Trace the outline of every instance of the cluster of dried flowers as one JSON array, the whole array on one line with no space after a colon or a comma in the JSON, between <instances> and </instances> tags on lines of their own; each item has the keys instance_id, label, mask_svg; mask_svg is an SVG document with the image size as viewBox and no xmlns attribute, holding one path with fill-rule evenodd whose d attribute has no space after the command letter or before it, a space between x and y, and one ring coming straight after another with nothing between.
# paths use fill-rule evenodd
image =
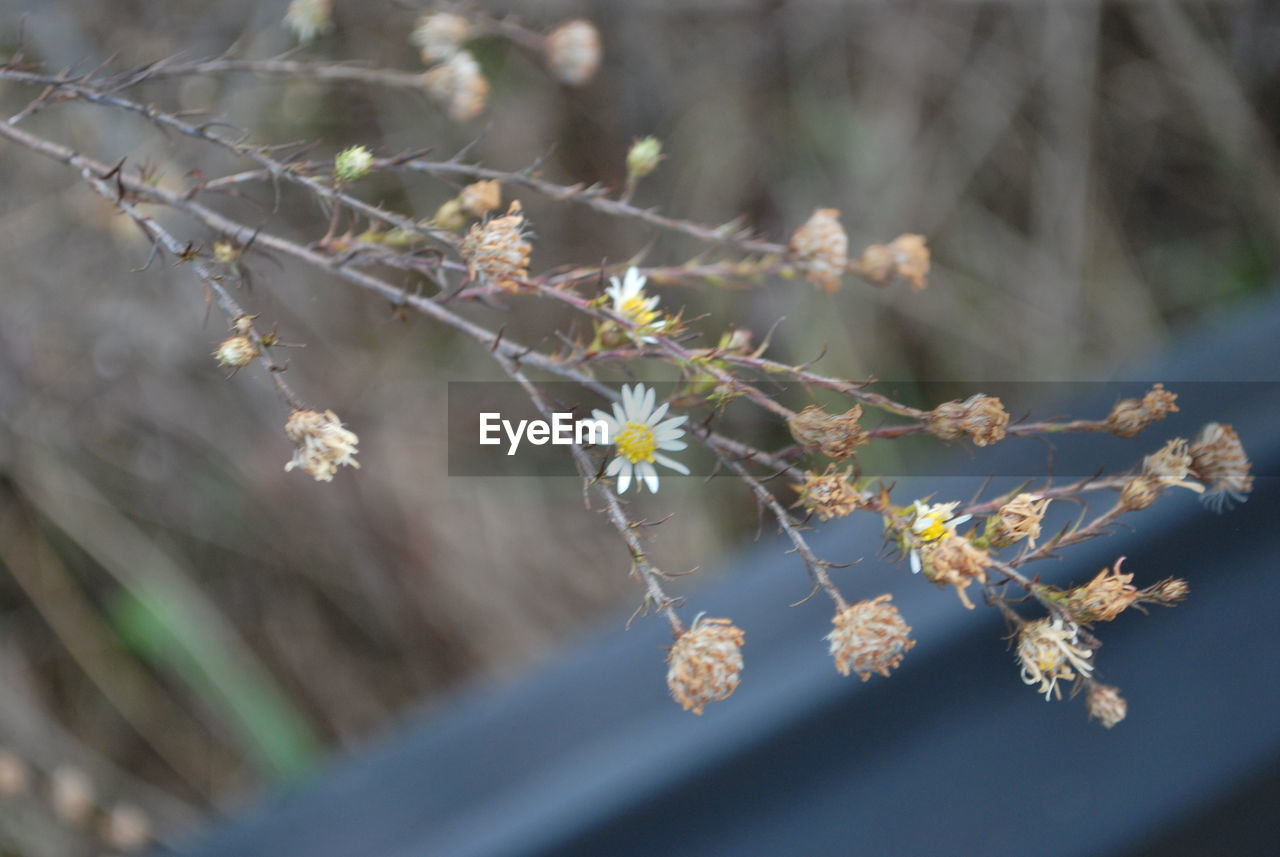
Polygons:
<instances>
[{"instance_id":1,"label":"cluster of dried flowers","mask_svg":"<svg viewBox=\"0 0 1280 857\"><path fill-rule=\"evenodd\" d=\"M215 363L234 372L261 360L289 409L284 432L296 449L285 470L301 469L318 481L330 482L342 467L357 468L358 438L332 410L308 408L290 389L271 353L282 344L274 331L262 333L232 293L260 246L395 303L397 312L415 311L478 342L544 411L544 397L528 370L575 382L600 393L596 367L659 361L678 369L684 384L669 402L643 383L623 387L597 416L610 427L610 442L600 449L571 448L576 466L621 538L645 590L644 608L661 613L674 630L666 677L674 700L695 713L730 696L742 681L744 632L726 618L698 618L686 627L620 498L630 489L659 491L658 467L687 474L679 455L691 440L706 448L754 494L802 556L815 592L824 591L836 606L827 646L838 673L889 676L916 643L889 594L849 604L803 535L810 518L832 523L859 513L876 515L913 574L954 591L964 608L993 604L1016 630L1016 657L1023 680L1052 700L1066 683L1085 690L1089 715L1109 728L1122 720L1128 707L1116 688L1097 682L1099 642L1090 629L1138 605L1172 605L1187 596L1187 583L1174 577L1140 589L1118 563L1084 584L1061 590L1028 579L1019 568L1103 533L1123 515L1146 509L1173 487L1194 491L1215 511L1246 499L1253 486L1249 460L1233 427L1212 422L1194 439L1171 439L1131 471L1064 486L1025 487L987 502L962 503L925 497L895 504L889 486L863 475L858 459L861 446L913 433L981 447L1020 437L1081 430L1133 438L1177 410L1176 394L1157 384L1140 397L1119 401L1104 419L1015 423L999 398L979 393L921 411L852 381L771 360L747 330L685 321L681 309L665 306L654 286L802 278L834 296L848 275L875 284L926 288L932 259L924 237L909 233L854 254L836 208L818 208L783 243L663 215L631 204L630 197L665 157L660 140L642 137L625 152L625 189L555 185L532 169L510 172L413 156L380 160L365 146L352 146L325 163L274 159L271 147L250 147L156 107L129 101L119 78L65 77L0 67L0 80L40 87L43 99L67 94L120 109L253 162L255 174L298 186L322 200L333 214L323 239L304 246L265 226L244 224L192 202L215 181L178 195L4 122L0 137L69 166L150 236L158 248L191 265L205 291L230 319L232 333L214 351ZM601 65L602 39L592 23L574 19L539 33L509 20L453 11L426 13L408 36L427 66L420 83L460 123L484 111L490 86L469 46L479 38L507 39L536 55L555 80L572 87L588 84ZM729 258L656 269L617 264L532 271L533 244L521 201L502 198L514 188L684 235L726 252ZM581 321L554 351L522 344L454 309L454 302L501 309L507 299L540 299ZM467 180L428 217L419 219L359 199L360 181L377 170ZM406 74L322 63L239 62L227 67L215 61L146 69L133 77L242 71L306 75L319 70L372 84L406 85ZM787 429L795 443L781 450L757 449L720 432L724 406L732 400L750 401ZM1043 539L1042 527L1051 502L1111 489L1119 496L1110 510ZM761 388L759 378L786 379L842 396L838 414L812 403L795 412ZM293 0L284 19L302 43L334 29L332 0ZM136 213L137 202L179 210L209 228L209 250L175 237L157 220ZM439 289L434 298L412 293L373 272L384 265ZM794 488L795 504L783 505L767 481L780 474ZM868 409L902 422L870 428L863 420ZM1037 603L1045 614L1026 620L1014 607ZM343 216L368 227L337 234ZM698 335L715 345L690 349Z\"/></svg>"}]
</instances>

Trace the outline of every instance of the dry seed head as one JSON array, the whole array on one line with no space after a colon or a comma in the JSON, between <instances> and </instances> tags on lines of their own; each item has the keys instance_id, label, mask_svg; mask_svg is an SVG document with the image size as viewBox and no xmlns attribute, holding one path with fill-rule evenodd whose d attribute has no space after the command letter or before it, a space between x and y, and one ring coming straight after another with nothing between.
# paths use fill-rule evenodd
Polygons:
<instances>
[{"instance_id":1,"label":"dry seed head","mask_svg":"<svg viewBox=\"0 0 1280 857\"><path fill-rule=\"evenodd\" d=\"M61 765L54 769L50 776L50 801L55 814L62 822L79 827L87 823L95 809L95 790L87 774L80 769L67 765Z\"/></svg>"},{"instance_id":2,"label":"dry seed head","mask_svg":"<svg viewBox=\"0 0 1280 857\"><path fill-rule=\"evenodd\" d=\"M942 440L953 440L967 434L975 445L984 446L1004 439L1010 416L998 398L977 394L963 401L957 400L941 404L924 416L924 421L927 429Z\"/></svg>"},{"instance_id":3,"label":"dry seed head","mask_svg":"<svg viewBox=\"0 0 1280 857\"><path fill-rule=\"evenodd\" d=\"M1033 494L1021 493L1002 506L988 522L986 534L989 544L995 548L1003 548L1026 539L1033 547L1041 532L1041 526L1050 498L1038 498Z\"/></svg>"},{"instance_id":4,"label":"dry seed head","mask_svg":"<svg viewBox=\"0 0 1280 857\"><path fill-rule=\"evenodd\" d=\"M1202 502L1216 512L1231 507L1232 502L1245 502L1253 486L1253 477L1250 473L1251 463L1232 425L1211 423L1205 426L1189 450L1192 472L1202 481L1208 485L1208 491L1202 498Z\"/></svg>"},{"instance_id":5,"label":"dry seed head","mask_svg":"<svg viewBox=\"0 0 1280 857\"><path fill-rule=\"evenodd\" d=\"M832 415L811 404L787 420L794 439L807 449L819 450L829 457L842 460L853 454L856 447L868 442L866 433L859 424L862 413L861 406L857 405L841 415Z\"/></svg>"},{"instance_id":6,"label":"dry seed head","mask_svg":"<svg viewBox=\"0 0 1280 857\"><path fill-rule=\"evenodd\" d=\"M300 43L307 44L317 36L327 32L333 27L332 14L332 0L292 0L285 14L284 22L288 28L292 30Z\"/></svg>"},{"instance_id":7,"label":"dry seed head","mask_svg":"<svg viewBox=\"0 0 1280 857\"><path fill-rule=\"evenodd\" d=\"M925 237L909 233L901 235L888 244L872 244L865 249L853 265L862 277L876 284L885 284L895 279L904 280L917 290L925 288L931 263L931 256Z\"/></svg>"},{"instance_id":8,"label":"dry seed head","mask_svg":"<svg viewBox=\"0 0 1280 857\"><path fill-rule=\"evenodd\" d=\"M1179 578L1168 578L1140 592L1139 602L1156 604L1162 606L1170 606L1185 599L1189 594L1189 587L1186 580Z\"/></svg>"},{"instance_id":9,"label":"dry seed head","mask_svg":"<svg viewBox=\"0 0 1280 857\"><path fill-rule=\"evenodd\" d=\"M717 618L709 619L700 617L689 630L680 635L669 653L667 681L672 697L686 709L700 715L707 703L727 699L737 689L743 667L741 649L744 639L744 632L733 625L729 619Z\"/></svg>"},{"instance_id":10,"label":"dry seed head","mask_svg":"<svg viewBox=\"0 0 1280 857\"><path fill-rule=\"evenodd\" d=\"M228 338L221 342L214 354L218 365L233 368L241 368L252 362L259 354L258 348L249 337L242 335L237 335Z\"/></svg>"},{"instance_id":11,"label":"dry seed head","mask_svg":"<svg viewBox=\"0 0 1280 857\"><path fill-rule=\"evenodd\" d=\"M1173 486L1183 487L1198 492L1204 492L1203 486L1189 479L1192 458L1186 440L1179 438L1169 440L1160 450L1143 458L1142 472L1128 481L1121 490L1120 505L1127 510L1134 511L1144 509L1152 505L1165 488Z\"/></svg>"},{"instance_id":12,"label":"dry seed head","mask_svg":"<svg viewBox=\"0 0 1280 857\"><path fill-rule=\"evenodd\" d=\"M821 287L829 294L839 289L848 260L848 238L838 219L840 212L836 209L818 209L793 233L789 245L790 256L805 279Z\"/></svg>"},{"instance_id":13,"label":"dry seed head","mask_svg":"<svg viewBox=\"0 0 1280 857\"><path fill-rule=\"evenodd\" d=\"M1067 593L1066 606L1076 620L1082 623L1090 623L1098 621L1111 621L1139 599L1139 591L1131 584L1133 574L1120 574L1123 557L1110 569L1104 569L1086 585L1073 588Z\"/></svg>"},{"instance_id":14,"label":"dry seed head","mask_svg":"<svg viewBox=\"0 0 1280 857\"><path fill-rule=\"evenodd\" d=\"M499 207L501 203L501 186L499 181L495 179L478 181L465 186L459 195L458 200L462 208L466 213L475 218L482 218Z\"/></svg>"},{"instance_id":15,"label":"dry seed head","mask_svg":"<svg viewBox=\"0 0 1280 857\"><path fill-rule=\"evenodd\" d=\"M658 138L651 136L634 141L628 152L626 160L627 172L633 179L640 179L646 177L654 171L662 159L662 144Z\"/></svg>"},{"instance_id":16,"label":"dry seed head","mask_svg":"<svg viewBox=\"0 0 1280 857\"><path fill-rule=\"evenodd\" d=\"M1053 695L1060 699L1062 695L1057 683L1061 680L1074 680L1078 677L1088 677L1092 671L1091 651L1079 644L1077 626L1056 618L1051 620L1046 618L1025 624L1019 634L1017 653L1022 669L1022 680L1027 684L1038 684L1037 691L1045 694L1046 702Z\"/></svg>"},{"instance_id":17,"label":"dry seed head","mask_svg":"<svg viewBox=\"0 0 1280 857\"><path fill-rule=\"evenodd\" d=\"M433 64L446 60L453 56L471 36L472 28L470 21L461 15L450 13L430 13L422 16L410 36L410 42L419 49L424 63Z\"/></svg>"},{"instance_id":18,"label":"dry seed head","mask_svg":"<svg viewBox=\"0 0 1280 857\"><path fill-rule=\"evenodd\" d=\"M112 808L103 823L102 830L102 838L109 847L125 852L139 851L146 847L151 838L151 825L148 817L140 808L127 804L119 804Z\"/></svg>"},{"instance_id":19,"label":"dry seed head","mask_svg":"<svg viewBox=\"0 0 1280 857\"><path fill-rule=\"evenodd\" d=\"M1108 430L1114 434L1124 437L1133 437L1152 424L1179 410L1176 405L1177 394L1164 389L1163 384L1157 383L1140 399L1134 398L1124 399L1116 403L1113 407L1106 421Z\"/></svg>"},{"instance_id":20,"label":"dry seed head","mask_svg":"<svg viewBox=\"0 0 1280 857\"><path fill-rule=\"evenodd\" d=\"M460 50L438 65L423 74L423 86L431 97L439 103L444 105L450 118L457 122L466 122L478 116L486 109L489 93L489 84L471 53L465 50Z\"/></svg>"},{"instance_id":21,"label":"dry seed head","mask_svg":"<svg viewBox=\"0 0 1280 857\"><path fill-rule=\"evenodd\" d=\"M0 748L0 797L8 799L19 797L29 792L31 783L30 769L24 760L12 751L6 748Z\"/></svg>"},{"instance_id":22,"label":"dry seed head","mask_svg":"<svg viewBox=\"0 0 1280 857\"><path fill-rule=\"evenodd\" d=\"M1127 701L1120 695L1118 687L1094 683L1090 686L1086 699L1086 706L1090 719L1097 720L1105 729L1110 729L1125 719L1127 712Z\"/></svg>"},{"instance_id":23,"label":"dry seed head","mask_svg":"<svg viewBox=\"0 0 1280 857\"><path fill-rule=\"evenodd\" d=\"M796 505L801 505L813 512L823 521L833 518L847 516L855 510L861 501L861 495L850 481L848 471L835 471L834 466L829 466L825 473L805 472L805 481L794 486L799 495Z\"/></svg>"},{"instance_id":24,"label":"dry seed head","mask_svg":"<svg viewBox=\"0 0 1280 857\"><path fill-rule=\"evenodd\" d=\"M562 83L572 86L583 86L593 78L600 64L602 52L599 32L591 22L584 19L576 19L562 23L545 36L544 48L548 65L554 77Z\"/></svg>"},{"instance_id":25,"label":"dry seed head","mask_svg":"<svg viewBox=\"0 0 1280 857\"><path fill-rule=\"evenodd\" d=\"M950 585L954 587L961 602L966 609L975 609L965 590L974 582L986 583L986 570L993 563L988 553L976 547L966 538L948 532L938 539L923 543L918 549L922 571L926 578L939 585Z\"/></svg>"},{"instance_id":26,"label":"dry seed head","mask_svg":"<svg viewBox=\"0 0 1280 857\"><path fill-rule=\"evenodd\" d=\"M825 637L830 643L830 652L840 673L847 676L852 670L865 682L873 672L888 677L891 669L899 667L905 653L916 644L907 637L911 629L905 622L897 609L890 602L893 596L884 594L871 600L861 601L846 608L833 618L834 629Z\"/></svg>"},{"instance_id":27,"label":"dry seed head","mask_svg":"<svg viewBox=\"0 0 1280 857\"><path fill-rule=\"evenodd\" d=\"M1119 502L1124 509L1130 511L1138 511L1150 507L1158 498L1162 490L1162 486L1157 480L1143 476L1136 476L1126 482L1121 491Z\"/></svg>"},{"instance_id":28,"label":"dry seed head","mask_svg":"<svg viewBox=\"0 0 1280 857\"><path fill-rule=\"evenodd\" d=\"M523 239L524 219L519 201L513 201L506 215L473 225L460 245L460 252L467 264L472 279L484 277L494 285L508 291L516 291L520 286L520 281L527 278L532 246Z\"/></svg>"},{"instance_id":29,"label":"dry seed head","mask_svg":"<svg viewBox=\"0 0 1280 857\"><path fill-rule=\"evenodd\" d=\"M339 466L347 465L358 469L361 465L353 458L357 453L358 436L346 429L333 411L327 410L323 412L299 409L292 412L285 425L286 434L296 447L292 460L286 464L285 471L300 467L319 481L331 481Z\"/></svg>"}]
</instances>

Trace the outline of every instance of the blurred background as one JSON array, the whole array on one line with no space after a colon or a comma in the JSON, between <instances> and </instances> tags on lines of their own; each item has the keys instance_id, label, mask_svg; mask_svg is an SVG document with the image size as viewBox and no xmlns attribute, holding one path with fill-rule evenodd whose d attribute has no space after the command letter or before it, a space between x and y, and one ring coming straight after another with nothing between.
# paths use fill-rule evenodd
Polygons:
<instances>
[{"instance_id":1,"label":"blurred background","mask_svg":"<svg viewBox=\"0 0 1280 857\"><path fill-rule=\"evenodd\" d=\"M489 356L467 340L300 266L258 255L240 302L293 343L288 380L308 404L333 409L360 435L360 468L323 485L282 469L292 451L281 430L286 413L257 368L227 379L209 355L226 333L190 271L146 262L148 247L134 228L62 166L0 143L0 746L0 791L8 762L50 778L83 771L99 803L139 805L162 837L176 834L264 789L303 778L334 750L357 746L464 685L522 671L590 625L628 615L640 599L624 549L571 480L448 478L444 397L448 380L498 380ZM714 226L736 218L780 242L817 207L839 208L853 249L909 231L927 234L935 262L928 291L873 287L851 279L832 297L799 282L769 281L752 288L659 290L715 339L732 324L762 336L779 320L772 355L838 375L955 382L960 392L985 381L1106 379L1195 323L1238 307L1273 284L1280 247L1280 6L1266 2L749 2L734 0L476 3L538 31L581 15L600 28L605 59L588 86L560 86L525 49L492 37L471 46L493 88L488 112L459 126L420 93L243 74L148 83L131 94L173 110L210 111L268 143L314 141L317 159L359 142L382 156L430 146L442 160L471 143L470 159L513 170L542 158L547 179L621 186L631 140L656 134L669 156L639 190L636 203ZM268 57L294 47L282 1L0 0L0 48L52 70L216 55ZM171 187L245 168L226 156L97 106L61 103L22 125L104 162L149 163ZM669 571L711 566L758 531L749 493L730 481L670 481L632 506L637 517L672 518L655 531L653 558ZM518 191L534 232L533 270L621 261L680 264L705 247ZM298 58L364 61L412 72L423 66L407 38L425 5L335 0L333 31L302 49ZM311 199L260 188L218 205L302 242L320 238L328 220ZM51 818L5 805L0 822L0 853L67 854L79 836ZM427 218L458 188L419 176L376 175L357 188L364 199ZM470 309L468 314L537 342L565 320L542 303L513 299L509 318ZM10 117L39 93L0 82L0 108ZM197 244L215 239L190 222L167 220Z\"/></svg>"}]
</instances>

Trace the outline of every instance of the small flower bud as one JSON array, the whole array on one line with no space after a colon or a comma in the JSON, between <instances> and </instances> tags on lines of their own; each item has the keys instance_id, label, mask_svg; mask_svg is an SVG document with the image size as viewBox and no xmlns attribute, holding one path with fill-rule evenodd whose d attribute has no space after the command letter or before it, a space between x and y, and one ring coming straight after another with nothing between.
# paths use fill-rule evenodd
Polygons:
<instances>
[{"instance_id":1,"label":"small flower bud","mask_svg":"<svg viewBox=\"0 0 1280 857\"><path fill-rule=\"evenodd\" d=\"M214 354L218 365L236 369L244 367L250 363L258 356L259 352L255 344L249 337L242 335L237 335L228 338L221 342Z\"/></svg>"},{"instance_id":2,"label":"small flower bud","mask_svg":"<svg viewBox=\"0 0 1280 857\"><path fill-rule=\"evenodd\" d=\"M836 209L818 209L793 233L788 247L790 256L805 279L821 287L829 294L838 290L847 264L848 238L838 219L840 211Z\"/></svg>"},{"instance_id":3,"label":"small flower bud","mask_svg":"<svg viewBox=\"0 0 1280 857\"><path fill-rule=\"evenodd\" d=\"M1110 569L1104 569L1086 585L1073 588L1066 593L1066 607L1077 621L1087 624L1099 621L1111 621L1139 599L1139 592L1131 584L1133 574L1120 574L1122 558Z\"/></svg>"},{"instance_id":4,"label":"small flower bud","mask_svg":"<svg viewBox=\"0 0 1280 857\"><path fill-rule=\"evenodd\" d=\"M311 42L315 37L332 29L332 0L292 0L286 11L284 22L288 28L292 30L300 43L305 44Z\"/></svg>"},{"instance_id":5,"label":"small flower bud","mask_svg":"<svg viewBox=\"0 0 1280 857\"><path fill-rule=\"evenodd\" d=\"M985 534L988 543L992 548L1000 549L1026 539L1032 547L1042 531L1040 526L1051 498L1037 498L1034 494L1022 493L1003 505L987 522Z\"/></svg>"},{"instance_id":6,"label":"small flower bud","mask_svg":"<svg viewBox=\"0 0 1280 857\"><path fill-rule=\"evenodd\" d=\"M88 822L94 811L96 800L94 786L85 772L69 765L63 765L54 769L50 776L50 799L54 813L61 821L76 827L81 827Z\"/></svg>"},{"instance_id":7,"label":"small flower bud","mask_svg":"<svg viewBox=\"0 0 1280 857\"><path fill-rule=\"evenodd\" d=\"M805 472L805 482L794 485L799 495L796 505L801 505L818 516L823 521L851 514L858 506L862 499L860 494L850 481L848 472L835 471L834 466L830 466L824 474Z\"/></svg>"},{"instance_id":8,"label":"small flower bud","mask_svg":"<svg viewBox=\"0 0 1280 857\"><path fill-rule=\"evenodd\" d=\"M867 247L855 262L854 267L858 274L873 283L883 285L894 279L904 280L917 290L925 288L931 262L930 253L924 237L916 234L903 234L888 244L873 244Z\"/></svg>"},{"instance_id":9,"label":"small flower bud","mask_svg":"<svg viewBox=\"0 0 1280 857\"><path fill-rule=\"evenodd\" d=\"M839 612L833 619L834 628L827 637L837 670L846 677L852 670L865 682L873 672L888 677L891 669L898 667L907 651L916 644L907 637L912 628L905 623L896 607L891 604L892 595L884 594L873 599L856 603Z\"/></svg>"},{"instance_id":10,"label":"small flower bud","mask_svg":"<svg viewBox=\"0 0 1280 857\"><path fill-rule=\"evenodd\" d=\"M1124 484L1120 494L1119 503L1126 511L1139 511L1150 507L1160 495L1162 487L1157 480L1143 476L1135 476Z\"/></svg>"},{"instance_id":11,"label":"small flower bud","mask_svg":"<svg viewBox=\"0 0 1280 857\"><path fill-rule=\"evenodd\" d=\"M1107 427L1110 432L1122 437L1133 437L1152 424L1163 419L1170 413L1179 411L1176 404L1177 395L1164 389L1163 384L1157 382L1141 399L1131 398L1121 400L1114 405L1107 419Z\"/></svg>"},{"instance_id":12,"label":"small flower bud","mask_svg":"<svg viewBox=\"0 0 1280 857\"><path fill-rule=\"evenodd\" d=\"M424 88L433 99L445 107L450 118L457 122L466 122L480 115L487 105L490 86L474 57L467 50L460 50L443 62L425 72L422 79Z\"/></svg>"},{"instance_id":13,"label":"small flower bud","mask_svg":"<svg viewBox=\"0 0 1280 857\"><path fill-rule=\"evenodd\" d=\"M992 560L987 552L974 546L967 538L948 532L933 541L926 541L917 548L923 574L929 580L939 585L950 585L954 587L961 602L966 609L975 609L965 590L974 582L986 583L986 569L990 567Z\"/></svg>"},{"instance_id":14,"label":"small flower bud","mask_svg":"<svg viewBox=\"0 0 1280 857\"><path fill-rule=\"evenodd\" d=\"M1251 463L1232 425L1210 423L1205 426L1189 450L1191 461L1190 469L1197 477L1208 485L1208 491L1201 499L1209 509L1220 512L1231 506L1233 502L1245 502L1253 486L1253 477L1250 473Z\"/></svg>"},{"instance_id":15,"label":"small flower bud","mask_svg":"<svg viewBox=\"0 0 1280 857\"><path fill-rule=\"evenodd\" d=\"M657 137L650 136L634 141L627 154L626 163L628 175L634 179L641 179L652 173L663 158L661 141Z\"/></svg>"},{"instance_id":16,"label":"small flower bud","mask_svg":"<svg viewBox=\"0 0 1280 857\"><path fill-rule=\"evenodd\" d=\"M410 36L411 43L419 48L423 62L427 64L434 64L448 59L458 52L462 44L471 37L472 29L470 21L461 15L450 13L430 13L422 16Z\"/></svg>"},{"instance_id":17,"label":"small flower bud","mask_svg":"<svg viewBox=\"0 0 1280 857\"><path fill-rule=\"evenodd\" d=\"M936 407L924 417L926 428L938 438L948 441L956 439L967 434L975 445L982 446L997 442L1005 437L1009 416L998 398L977 394L966 400L946 402Z\"/></svg>"},{"instance_id":18,"label":"small flower bud","mask_svg":"<svg viewBox=\"0 0 1280 857\"><path fill-rule=\"evenodd\" d=\"M431 225L446 230L455 232L464 228L468 222L460 200L455 197L442 204L437 210L431 221Z\"/></svg>"},{"instance_id":19,"label":"small flower bud","mask_svg":"<svg viewBox=\"0 0 1280 857\"><path fill-rule=\"evenodd\" d=\"M520 286L520 281L527 278L532 245L523 240L524 219L519 201L513 201L505 216L472 225L459 248L472 278L484 277L494 285L508 291L516 291Z\"/></svg>"},{"instance_id":20,"label":"small flower bud","mask_svg":"<svg viewBox=\"0 0 1280 857\"><path fill-rule=\"evenodd\" d=\"M231 329L242 336L246 336L253 328L253 323L257 316L255 315L244 314L236 317L232 322Z\"/></svg>"},{"instance_id":21,"label":"small flower bud","mask_svg":"<svg viewBox=\"0 0 1280 857\"><path fill-rule=\"evenodd\" d=\"M856 447L867 443L867 437L859 422L863 410L858 404L842 415L830 415L817 406L811 405L789 419L789 427L794 438L805 448L819 450L829 457L842 460L852 455Z\"/></svg>"},{"instance_id":22,"label":"small flower bud","mask_svg":"<svg viewBox=\"0 0 1280 857\"><path fill-rule=\"evenodd\" d=\"M743 666L741 650L745 634L727 619L707 619L701 617L677 639L667 658L668 668L667 681L672 697L686 709L700 715L707 703L727 699L738 687Z\"/></svg>"},{"instance_id":23,"label":"small flower bud","mask_svg":"<svg viewBox=\"0 0 1280 857\"><path fill-rule=\"evenodd\" d=\"M103 824L102 831L102 839L109 847L125 852L139 851L147 846L151 838L151 825L147 816L140 808L127 804L119 804L112 808Z\"/></svg>"},{"instance_id":24,"label":"small flower bud","mask_svg":"<svg viewBox=\"0 0 1280 857\"><path fill-rule=\"evenodd\" d=\"M717 345L716 350L722 353L744 355L751 351L753 339L752 332L744 328L735 328L722 335Z\"/></svg>"},{"instance_id":25,"label":"small flower bud","mask_svg":"<svg viewBox=\"0 0 1280 857\"><path fill-rule=\"evenodd\" d=\"M291 461L286 464L285 470L289 471L299 466L318 481L331 481L339 466L346 465L359 469L360 465L354 458L357 452L358 436L346 429L333 411L295 410L288 419L285 426L286 435L297 447Z\"/></svg>"},{"instance_id":26,"label":"small flower bud","mask_svg":"<svg viewBox=\"0 0 1280 857\"><path fill-rule=\"evenodd\" d=\"M499 180L476 181L465 186L457 198L461 207L466 213L475 218L482 218L489 213L497 209L501 204L501 186Z\"/></svg>"},{"instance_id":27,"label":"small flower bud","mask_svg":"<svg viewBox=\"0 0 1280 857\"><path fill-rule=\"evenodd\" d=\"M1091 685L1086 698L1086 705L1090 719L1097 720L1105 729L1110 729L1125 719L1127 712L1127 702L1120 694L1117 687L1095 683Z\"/></svg>"},{"instance_id":28,"label":"small flower bud","mask_svg":"<svg viewBox=\"0 0 1280 857\"><path fill-rule=\"evenodd\" d=\"M19 797L29 793L31 785L30 769L23 759L7 748L0 748L0 798L11 799Z\"/></svg>"},{"instance_id":29,"label":"small flower bud","mask_svg":"<svg viewBox=\"0 0 1280 857\"><path fill-rule=\"evenodd\" d=\"M239 258L241 250L233 241L224 238L214 242L212 249L212 253L214 261L220 264L228 265L236 262Z\"/></svg>"},{"instance_id":30,"label":"small flower bud","mask_svg":"<svg viewBox=\"0 0 1280 857\"><path fill-rule=\"evenodd\" d=\"M1091 650L1079 644L1078 627L1059 618L1046 618L1027 623L1019 632L1017 653L1022 669L1022 681L1028 685L1039 684L1037 691L1045 694L1046 702L1052 695L1060 699L1061 692L1057 685L1060 680L1075 680L1078 676L1087 678L1092 673Z\"/></svg>"},{"instance_id":31,"label":"small flower bud","mask_svg":"<svg viewBox=\"0 0 1280 857\"><path fill-rule=\"evenodd\" d=\"M369 149L362 145L357 145L345 149L336 156L334 164L334 178L341 182L354 182L364 177L370 172L373 161L373 156Z\"/></svg>"},{"instance_id":32,"label":"small flower bud","mask_svg":"<svg viewBox=\"0 0 1280 857\"><path fill-rule=\"evenodd\" d=\"M600 64L602 52L599 32L591 22L584 19L575 19L561 24L546 35L544 46L547 62L553 76L562 83L571 86L583 86L593 78Z\"/></svg>"}]
</instances>

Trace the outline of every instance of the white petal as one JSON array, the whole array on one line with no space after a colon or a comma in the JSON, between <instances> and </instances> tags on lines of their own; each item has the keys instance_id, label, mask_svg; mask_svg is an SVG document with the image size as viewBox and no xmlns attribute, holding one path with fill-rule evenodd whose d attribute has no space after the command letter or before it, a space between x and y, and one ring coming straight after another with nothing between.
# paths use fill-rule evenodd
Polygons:
<instances>
[{"instance_id":1,"label":"white petal","mask_svg":"<svg viewBox=\"0 0 1280 857\"><path fill-rule=\"evenodd\" d=\"M657 448L666 451L679 451L687 449L688 445L686 442L674 439L668 439L659 441Z\"/></svg>"},{"instance_id":2,"label":"white petal","mask_svg":"<svg viewBox=\"0 0 1280 857\"><path fill-rule=\"evenodd\" d=\"M968 521L972 518L972 515L964 515L952 519L949 523L953 526L957 526L964 523Z\"/></svg>"},{"instance_id":3,"label":"white petal","mask_svg":"<svg viewBox=\"0 0 1280 857\"><path fill-rule=\"evenodd\" d=\"M639 420L647 424L651 424L650 417L654 409L656 398L656 390L652 388L641 388L644 390L642 399L643 415Z\"/></svg>"},{"instance_id":4,"label":"white petal","mask_svg":"<svg viewBox=\"0 0 1280 857\"><path fill-rule=\"evenodd\" d=\"M689 475L689 470L685 465L680 462L658 453L654 453L654 460L675 471L684 475Z\"/></svg>"},{"instance_id":5,"label":"white petal","mask_svg":"<svg viewBox=\"0 0 1280 857\"><path fill-rule=\"evenodd\" d=\"M605 475L610 477L618 475L624 464L627 463L625 458L619 456L612 459L606 468Z\"/></svg>"},{"instance_id":6,"label":"white petal","mask_svg":"<svg viewBox=\"0 0 1280 857\"><path fill-rule=\"evenodd\" d=\"M669 403L664 402L655 410L650 413L648 421L650 425L656 425L665 415L669 407Z\"/></svg>"},{"instance_id":7,"label":"white petal","mask_svg":"<svg viewBox=\"0 0 1280 857\"><path fill-rule=\"evenodd\" d=\"M913 573L920 573L921 569L921 561L918 552L915 550L911 550L909 556L910 566Z\"/></svg>"},{"instance_id":8,"label":"white petal","mask_svg":"<svg viewBox=\"0 0 1280 857\"><path fill-rule=\"evenodd\" d=\"M652 463L644 462L639 465L639 475L643 478L651 493L657 493L659 488L659 481L657 472Z\"/></svg>"},{"instance_id":9,"label":"white petal","mask_svg":"<svg viewBox=\"0 0 1280 857\"><path fill-rule=\"evenodd\" d=\"M618 493L626 493L631 484L633 468L630 462L625 459L619 458L618 461L622 461L623 465L620 469L620 473L618 477Z\"/></svg>"},{"instance_id":10,"label":"white petal","mask_svg":"<svg viewBox=\"0 0 1280 857\"><path fill-rule=\"evenodd\" d=\"M599 410L592 410L592 418L601 421L605 423L607 428L609 438L614 437L618 432L620 425L614 416Z\"/></svg>"},{"instance_id":11,"label":"white petal","mask_svg":"<svg viewBox=\"0 0 1280 857\"><path fill-rule=\"evenodd\" d=\"M659 431L666 431L682 425L687 421L688 415L681 415L666 420L654 427Z\"/></svg>"}]
</instances>

